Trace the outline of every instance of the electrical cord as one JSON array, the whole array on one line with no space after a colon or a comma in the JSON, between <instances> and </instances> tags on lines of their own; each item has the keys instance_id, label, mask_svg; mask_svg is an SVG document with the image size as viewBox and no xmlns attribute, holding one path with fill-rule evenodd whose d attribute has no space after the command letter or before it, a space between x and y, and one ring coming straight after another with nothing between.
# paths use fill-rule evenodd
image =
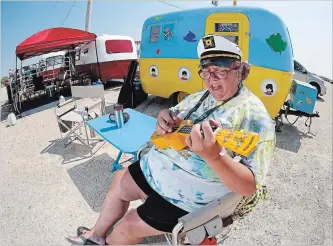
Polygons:
<instances>
[{"instance_id":1,"label":"electrical cord","mask_svg":"<svg viewBox=\"0 0 333 246\"><path fill-rule=\"evenodd\" d=\"M62 24L62 26L63 26L65 22L67 19L67 18L69 15L72 9L76 2L76 0L75 0L68 12Z\"/></svg>"}]
</instances>

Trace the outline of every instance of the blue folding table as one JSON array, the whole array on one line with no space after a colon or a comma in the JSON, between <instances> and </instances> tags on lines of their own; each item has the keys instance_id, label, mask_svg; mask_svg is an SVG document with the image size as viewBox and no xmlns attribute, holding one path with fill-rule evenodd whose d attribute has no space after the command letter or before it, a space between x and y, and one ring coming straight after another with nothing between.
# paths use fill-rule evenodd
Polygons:
<instances>
[{"instance_id":1,"label":"blue folding table","mask_svg":"<svg viewBox=\"0 0 333 246\"><path fill-rule=\"evenodd\" d=\"M126 153L134 155L134 161L138 160L137 159L137 153L143 145L147 143L150 139L150 137L156 129L156 118L149 116L129 108L128 108L123 111L128 113L130 117L123 127L118 129L114 121L109 120L109 115L105 115L89 121L88 120L87 124L91 128L104 139L118 149L119 151L118 155L111 168L111 172L122 169L121 165L119 165L119 161L123 153Z\"/></svg>"}]
</instances>

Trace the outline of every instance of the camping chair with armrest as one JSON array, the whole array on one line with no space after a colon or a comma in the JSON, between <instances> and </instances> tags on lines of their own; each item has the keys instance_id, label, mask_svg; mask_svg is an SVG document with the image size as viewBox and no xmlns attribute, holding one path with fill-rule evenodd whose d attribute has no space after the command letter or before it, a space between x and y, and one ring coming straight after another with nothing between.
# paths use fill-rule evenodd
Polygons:
<instances>
[{"instance_id":1,"label":"camping chair with armrest","mask_svg":"<svg viewBox=\"0 0 333 246\"><path fill-rule=\"evenodd\" d=\"M64 142L64 147L68 146L72 142L77 139L83 144L89 146L90 156L93 155L92 151L92 147L89 140L94 141L102 141L101 139L89 138L87 127L88 128L90 127L85 123L89 120L105 114L105 107L104 86L94 85L96 86L71 86L72 99L67 100L57 105L54 110L57 119L61 137L60 141ZM84 125L85 131L85 140L81 136L81 130ZM79 99L90 99L91 102L88 103L79 101ZM94 136L93 130L90 130L90 137ZM62 112L58 112L62 109ZM69 139L69 142L65 142Z\"/></svg>"},{"instance_id":2,"label":"camping chair with armrest","mask_svg":"<svg viewBox=\"0 0 333 246\"><path fill-rule=\"evenodd\" d=\"M174 228L171 234L167 232L165 235L166 239L170 245L189 244L193 245L216 244L216 236L233 223L234 218L241 218L246 214L250 212L258 202L259 198L264 199L267 191L265 186L260 189L250 197L243 197L233 192L231 192L224 196L210 203L203 207L180 218L179 217L178 223ZM137 153L137 158L139 159L144 155L149 152L153 145L151 142L147 142Z\"/></svg>"}]
</instances>

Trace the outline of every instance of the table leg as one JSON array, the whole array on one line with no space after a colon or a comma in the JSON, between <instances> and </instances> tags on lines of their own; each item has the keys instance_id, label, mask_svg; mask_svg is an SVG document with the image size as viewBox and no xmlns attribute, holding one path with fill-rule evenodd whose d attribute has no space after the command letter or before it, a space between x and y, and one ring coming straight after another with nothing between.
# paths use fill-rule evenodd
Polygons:
<instances>
[{"instance_id":1,"label":"table leg","mask_svg":"<svg viewBox=\"0 0 333 246\"><path fill-rule=\"evenodd\" d=\"M118 154L117 158L116 159L113 163L111 170L111 173L115 172L116 170L120 170L124 168L119 164L119 161L123 153L121 150ZM133 152L135 153L129 153L133 155L133 164L136 160L137 162L137 152Z\"/></svg>"},{"instance_id":2,"label":"table leg","mask_svg":"<svg viewBox=\"0 0 333 246\"><path fill-rule=\"evenodd\" d=\"M119 161L121 157L123 152L121 150L118 154L118 155L115 161L114 161L111 169L111 173L115 172L116 170L120 170L123 168L121 167L123 166L119 165Z\"/></svg>"}]
</instances>

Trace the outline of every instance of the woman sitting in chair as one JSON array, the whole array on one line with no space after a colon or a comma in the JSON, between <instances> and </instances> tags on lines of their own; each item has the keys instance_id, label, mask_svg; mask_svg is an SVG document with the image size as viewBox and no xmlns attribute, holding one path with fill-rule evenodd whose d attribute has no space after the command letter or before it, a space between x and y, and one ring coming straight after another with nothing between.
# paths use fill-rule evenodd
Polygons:
<instances>
[{"instance_id":1,"label":"woman sitting in chair","mask_svg":"<svg viewBox=\"0 0 333 246\"><path fill-rule=\"evenodd\" d=\"M179 218L233 191L242 196L250 196L256 192L264 182L268 166L275 147L275 129L274 124L263 103L241 83L249 75L249 66L241 60L242 54L238 46L221 36L213 35L207 35L200 40L197 48L200 59L199 75L205 81L206 89L190 95L175 107L161 111L158 116L156 130L161 134L170 132L172 128L181 120L187 119L192 120L195 124L186 140L187 148L180 151L176 151L170 148L164 149L153 148L138 161L132 164L127 168L116 172L111 186L104 201L99 217L92 229L82 228L78 232L78 236L67 238L73 244L103 244L116 245L137 244L146 237L170 232L177 223ZM216 142L215 134L211 126L258 133L260 140L255 150L246 158L241 156L237 159L232 152L227 151ZM142 199L146 200L142 205L126 214L130 201ZM112 227L112 233L108 234Z\"/></svg>"}]
</instances>

